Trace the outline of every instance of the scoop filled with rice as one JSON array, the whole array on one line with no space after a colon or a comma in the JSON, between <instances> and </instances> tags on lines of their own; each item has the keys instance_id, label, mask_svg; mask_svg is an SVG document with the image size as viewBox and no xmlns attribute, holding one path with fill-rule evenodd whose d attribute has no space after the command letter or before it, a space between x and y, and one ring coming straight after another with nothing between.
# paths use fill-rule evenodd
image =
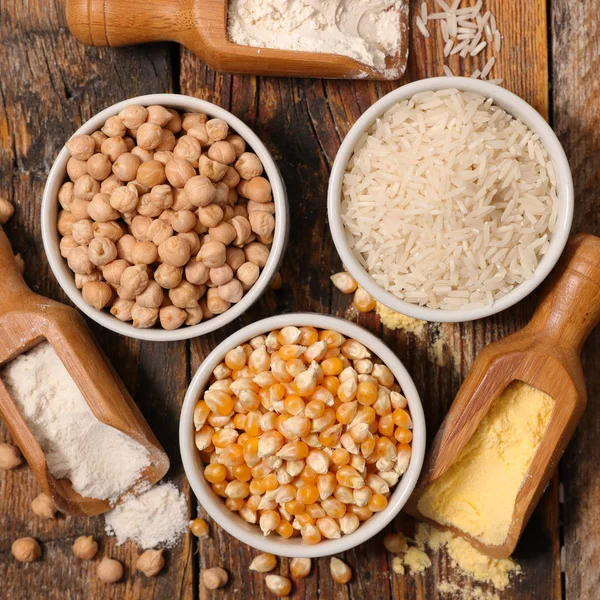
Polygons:
<instances>
[{"instance_id":1,"label":"scoop filled with rice","mask_svg":"<svg viewBox=\"0 0 600 600\"><path fill-rule=\"evenodd\" d=\"M443 89L418 94L389 108L360 139L348 164L342 186L341 217L350 246L362 265L378 284L402 300L423 306L448 310L480 308L490 306L520 283L532 278L540 259L548 249L558 213L555 169L537 134L484 96L455 89Z\"/></svg>"}]
</instances>

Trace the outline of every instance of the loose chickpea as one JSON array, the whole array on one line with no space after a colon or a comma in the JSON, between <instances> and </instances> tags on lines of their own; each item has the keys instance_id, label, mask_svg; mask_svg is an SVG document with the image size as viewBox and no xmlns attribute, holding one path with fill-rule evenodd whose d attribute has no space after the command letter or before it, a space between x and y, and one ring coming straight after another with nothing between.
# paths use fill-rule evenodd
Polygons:
<instances>
[{"instance_id":1,"label":"loose chickpea","mask_svg":"<svg viewBox=\"0 0 600 600\"><path fill-rule=\"evenodd\" d=\"M150 328L154 326L158 318L159 308L148 308L142 307L135 303L131 310L131 315L134 327L141 328Z\"/></svg>"},{"instance_id":2,"label":"loose chickpea","mask_svg":"<svg viewBox=\"0 0 600 600\"><path fill-rule=\"evenodd\" d=\"M87 219L89 215L87 209L89 205L89 201L78 198L75 198L70 206L70 211L73 217L77 220Z\"/></svg>"},{"instance_id":3,"label":"loose chickpea","mask_svg":"<svg viewBox=\"0 0 600 600\"><path fill-rule=\"evenodd\" d=\"M118 291L120 297L125 299L132 300L143 292L149 283L148 268L144 265L136 265L125 268L121 276Z\"/></svg>"},{"instance_id":4,"label":"loose chickpea","mask_svg":"<svg viewBox=\"0 0 600 600\"><path fill-rule=\"evenodd\" d=\"M204 316L202 308L200 306L189 309L186 309L187 316L185 321L185 325L190 326L196 325L201 322Z\"/></svg>"},{"instance_id":5,"label":"loose chickpea","mask_svg":"<svg viewBox=\"0 0 600 600\"><path fill-rule=\"evenodd\" d=\"M140 125L137 131L137 145L141 148L147 150L153 150L159 145L162 139L162 129L158 124L146 122Z\"/></svg>"},{"instance_id":6,"label":"loose chickpea","mask_svg":"<svg viewBox=\"0 0 600 600\"><path fill-rule=\"evenodd\" d=\"M92 221L88 219L83 219L74 223L72 229L72 236L75 241L80 245L87 246L93 238L93 230Z\"/></svg>"},{"instance_id":7,"label":"loose chickpea","mask_svg":"<svg viewBox=\"0 0 600 600\"><path fill-rule=\"evenodd\" d=\"M167 123L164 127L170 131L175 134L179 133L182 129L182 121L181 117L177 111L169 108L168 111L172 116L172 117Z\"/></svg>"},{"instance_id":8,"label":"loose chickpea","mask_svg":"<svg viewBox=\"0 0 600 600\"><path fill-rule=\"evenodd\" d=\"M87 248L83 246L72 249L69 253L67 259L68 266L75 274L88 275L94 270L94 266L88 256Z\"/></svg>"},{"instance_id":9,"label":"loose chickpea","mask_svg":"<svg viewBox=\"0 0 600 600\"><path fill-rule=\"evenodd\" d=\"M248 214L255 212L266 212L272 215L276 214L275 213L275 206L274 202L259 203L249 200L247 204L247 208Z\"/></svg>"},{"instance_id":10,"label":"loose chickpea","mask_svg":"<svg viewBox=\"0 0 600 600\"><path fill-rule=\"evenodd\" d=\"M244 293L243 287L241 283L238 279L232 279L227 283L218 286L217 290L220 297L230 303L235 303L239 302L242 298Z\"/></svg>"},{"instance_id":11,"label":"loose chickpea","mask_svg":"<svg viewBox=\"0 0 600 600\"><path fill-rule=\"evenodd\" d=\"M224 264L226 259L226 247L222 242L210 240L203 244L198 255L198 260L204 263L208 267L218 267Z\"/></svg>"},{"instance_id":12,"label":"loose chickpea","mask_svg":"<svg viewBox=\"0 0 600 600\"><path fill-rule=\"evenodd\" d=\"M196 215L190 210L177 210L174 214L171 220L171 225L174 231L179 232L187 232L193 229L196 223L197 219Z\"/></svg>"},{"instance_id":13,"label":"loose chickpea","mask_svg":"<svg viewBox=\"0 0 600 600\"><path fill-rule=\"evenodd\" d=\"M78 160L86 161L93 155L95 148L95 140L89 135L79 135L71 138L66 144L66 146L72 157Z\"/></svg>"},{"instance_id":14,"label":"loose chickpea","mask_svg":"<svg viewBox=\"0 0 600 600\"><path fill-rule=\"evenodd\" d=\"M79 246L72 236L65 236L60 239L59 245L60 253L63 258L67 258L70 251Z\"/></svg>"},{"instance_id":15,"label":"loose chickpea","mask_svg":"<svg viewBox=\"0 0 600 600\"><path fill-rule=\"evenodd\" d=\"M162 328L168 330L173 330L182 326L186 320L188 315L186 311L173 305L160 308L159 313L159 318Z\"/></svg>"},{"instance_id":16,"label":"loose chickpea","mask_svg":"<svg viewBox=\"0 0 600 600\"><path fill-rule=\"evenodd\" d=\"M260 268L256 264L249 262L245 262L237 269L236 274L237 279L240 281L245 291L251 288L256 282L260 274Z\"/></svg>"},{"instance_id":17,"label":"loose chickpea","mask_svg":"<svg viewBox=\"0 0 600 600\"><path fill-rule=\"evenodd\" d=\"M118 319L125 322L131 321L132 319L131 311L135 303L133 300L125 300L121 298L117 298L112 304L110 309L110 313Z\"/></svg>"},{"instance_id":18,"label":"loose chickpea","mask_svg":"<svg viewBox=\"0 0 600 600\"><path fill-rule=\"evenodd\" d=\"M245 152L239 156L239 157L235 164L235 169L244 180L251 180L252 178L261 176L263 172L263 165L257 155L251 152Z\"/></svg>"},{"instance_id":19,"label":"loose chickpea","mask_svg":"<svg viewBox=\"0 0 600 600\"><path fill-rule=\"evenodd\" d=\"M118 116L113 116L108 118L104 125L101 129L102 133L103 133L109 137L124 136L127 128Z\"/></svg>"},{"instance_id":20,"label":"loose chickpea","mask_svg":"<svg viewBox=\"0 0 600 600\"><path fill-rule=\"evenodd\" d=\"M189 135L185 135L180 137L173 151L173 153L176 159L183 159L188 161L193 167L197 168L199 159L202 151L200 142L195 138Z\"/></svg>"},{"instance_id":21,"label":"loose chickpea","mask_svg":"<svg viewBox=\"0 0 600 600\"><path fill-rule=\"evenodd\" d=\"M23 463L22 455L17 447L11 444L5 443L0 443L0 470L11 470L17 467Z\"/></svg>"},{"instance_id":22,"label":"loose chickpea","mask_svg":"<svg viewBox=\"0 0 600 600\"><path fill-rule=\"evenodd\" d=\"M102 274L105 280L110 284L117 286L120 284L120 279L123 272L129 265L128 261L121 259L116 259L110 262L109 262L102 267Z\"/></svg>"},{"instance_id":23,"label":"loose chickpea","mask_svg":"<svg viewBox=\"0 0 600 600\"><path fill-rule=\"evenodd\" d=\"M110 205L110 195L103 193L96 193L86 208L87 212L91 219L98 222L106 222L115 220L119 218L120 213Z\"/></svg>"},{"instance_id":24,"label":"loose chickpea","mask_svg":"<svg viewBox=\"0 0 600 600\"><path fill-rule=\"evenodd\" d=\"M142 162L138 169L136 178L138 182L150 188L154 187L154 186L163 184L166 180L165 167L162 163L156 160L150 160L146 162Z\"/></svg>"},{"instance_id":25,"label":"loose chickpea","mask_svg":"<svg viewBox=\"0 0 600 600\"><path fill-rule=\"evenodd\" d=\"M184 309L198 307L198 301L201 295L202 287L194 285L187 281L182 281L179 285L169 290L169 298L175 307Z\"/></svg>"},{"instance_id":26,"label":"loose chickpea","mask_svg":"<svg viewBox=\"0 0 600 600\"><path fill-rule=\"evenodd\" d=\"M190 255L193 256L199 252L201 245L200 241L199 236L196 232L192 230L192 231L178 233L177 236L187 241L190 247Z\"/></svg>"},{"instance_id":27,"label":"loose chickpea","mask_svg":"<svg viewBox=\"0 0 600 600\"><path fill-rule=\"evenodd\" d=\"M234 272L238 270L241 265L245 262L245 256L243 250L239 248L236 248L229 246L226 251L226 260L227 264L231 267Z\"/></svg>"},{"instance_id":28,"label":"loose chickpea","mask_svg":"<svg viewBox=\"0 0 600 600\"><path fill-rule=\"evenodd\" d=\"M213 143L208 150L208 157L213 160L223 164L229 165L236 160L236 155L234 147L228 141L218 141Z\"/></svg>"},{"instance_id":29,"label":"loose chickpea","mask_svg":"<svg viewBox=\"0 0 600 600\"><path fill-rule=\"evenodd\" d=\"M210 269L201 262L197 261L194 257L187 264L185 268L185 278L191 283L197 285L204 285L209 279Z\"/></svg>"},{"instance_id":30,"label":"loose chickpea","mask_svg":"<svg viewBox=\"0 0 600 600\"><path fill-rule=\"evenodd\" d=\"M79 274L75 274L75 282L76 288L81 290L85 284L90 281L101 281L102 279L101 272L95 268L90 274L84 275Z\"/></svg>"},{"instance_id":31,"label":"loose chickpea","mask_svg":"<svg viewBox=\"0 0 600 600\"><path fill-rule=\"evenodd\" d=\"M216 195L215 187L209 178L201 175L191 177L185 184L184 188L190 202L193 206L201 207L209 205L214 199Z\"/></svg>"},{"instance_id":32,"label":"loose chickpea","mask_svg":"<svg viewBox=\"0 0 600 600\"><path fill-rule=\"evenodd\" d=\"M209 234L211 240L220 242L226 246L230 244L235 240L237 236L237 232L234 226L229 223L223 221L216 226L209 228Z\"/></svg>"},{"instance_id":33,"label":"loose chickpea","mask_svg":"<svg viewBox=\"0 0 600 600\"><path fill-rule=\"evenodd\" d=\"M62 236L71 235L74 223L78 221L70 211L63 210L59 212L57 223L57 228L59 232Z\"/></svg>"},{"instance_id":34,"label":"loose chickpea","mask_svg":"<svg viewBox=\"0 0 600 600\"><path fill-rule=\"evenodd\" d=\"M266 212L254 212L249 215L249 222L253 232L260 236L268 236L273 233L275 226L275 220L273 216Z\"/></svg>"},{"instance_id":35,"label":"loose chickpea","mask_svg":"<svg viewBox=\"0 0 600 600\"><path fill-rule=\"evenodd\" d=\"M134 146L131 150L131 153L138 157L142 163L149 162L147 161L155 160L153 151L143 149L138 146Z\"/></svg>"},{"instance_id":36,"label":"loose chickpea","mask_svg":"<svg viewBox=\"0 0 600 600\"><path fill-rule=\"evenodd\" d=\"M106 135L100 131L97 131L93 133L92 132L91 136L94 140L95 144L95 149L94 149L97 153L101 151L101 145L105 139L107 139Z\"/></svg>"},{"instance_id":37,"label":"loose chickpea","mask_svg":"<svg viewBox=\"0 0 600 600\"><path fill-rule=\"evenodd\" d=\"M88 259L95 265L101 267L116 259L117 257L117 249L114 243L110 239L103 237L97 237L90 242L88 248Z\"/></svg>"},{"instance_id":38,"label":"loose chickpea","mask_svg":"<svg viewBox=\"0 0 600 600\"><path fill-rule=\"evenodd\" d=\"M125 234L123 224L117 221L110 221L105 223L101 222L94 222L93 225L94 238L103 237L108 239L115 243Z\"/></svg>"},{"instance_id":39,"label":"loose chickpea","mask_svg":"<svg viewBox=\"0 0 600 600\"><path fill-rule=\"evenodd\" d=\"M207 227L214 227L220 223L223 219L224 213L223 209L219 206L215 204L210 204L203 207L198 208L197 213L196 213L201 224Z\"/></svg>"},{"instance_id":40,"label":"loose chickpea","mask_svg":"<svg viewBox=\"0 0 600 600\"><path fill-rule=\"evenodd\" d=\"M158 161L165 165L171 160L175 158L172 151L160 150L154 153L153 159Z\"/></svg>"},{"instance_id":41,"label":"loose chickpea","mask_svg":"<svg viewBox=\"0 0 600 600\"><path fill-rule=\"evenodd\" d=\"M81 177L87 174L87 161L81 161L72 157L68 160L66 168L67 174L72 181L75 181Z\"/></svg>"},{"instance_id":42,"label":"loose chickpea","mask_svg":"<svg viewBox=\"0 0 600 600\"><path fill-rule=\"evenodd\" d=\"M214 567L216 568L203 569L200 576L202 584L208 589L211 590L218 589L225 586L228 581L228 575L226 571L219 567Z\"/></svg>"},{"instance_id":43,"label":"loose chickpea","mask_svg":"<svg viewBox=\"0 0 600 600\"><path fill-rule=\"evenodd\" d=\"M212 288L207 291L206 298L206 307L211 316L221 314L230 308L230 302L222 298L219 294L217 288ZM207 314L204 305L201 304L205 317L206 318L210 318Z\"/></svg>"},{"instance_id":44,"label":"loose chickpea","mask_svg":"<svg viewBox=\"0 0 600 600\"><path fill-rule=\"evenodd\" d=\"M98 281L91 281L86 283L85 283L82 289L82 296L85 302L98 310L101 310L111 302L113 295L113 289L106 283Z\"/></svg>"},{"instance_id":45,"label":"loose chickpea","mask_svg":"<svg viewBox=\"0 0 600 600\"><path fill-rule=\"evenodd\" d=\"M240 176L237 171L233 167L229 166L224 176L221 180L224 183L231 189L235 189L238 184L239 184L240 180Z\"/></svg>"},{"instance_id":46,"label":"loose chickpea","mask_svg":"<svg viewBox=\"0 0 600 600\"><path fill-rule=\"evenodd\" d=\"M182 273L183 271L181 267L174 266L164 263L159 265L154 273L154 279L163 289L171 289L178 286L182 280Z\"/></svg>"},{"instance_id":47,"label":"loose chickpea","mask_svg":"<svg viewBox=\"0 0 600 600\"><path fill-rule=\"evenodd\" d=\"M184 188L173 188L173 203L171 207L173 211L186 210L193 210L195 207L190 201L186 192Z\"/></svg>"},{"instance_id":48,"label":"loose chickpea","mask_svg":"<svg viewBox=\"0 0 600 600\"><path fill-rule=\"evenodd\" d=\"M252 242L243 248L245 255L247 261L255 264L261 268L265 266L269 256L269 249L264 245L258 242Z\"/></svg>"},{"instance_id":49,"label":"loose chickpea","mask_svg":"<svg viewBox=\"0 0 600 600\"><path fill-rule=\"evenodd\" d=\"M172 152L177 144L177 140L172 132L166 129L162 129L161 143L154 149L158 152Z\"/></svg>"},{"instance_id":50,"label":"loose chickpea","mask_svg":"<svg viewBox=\"0 0 600 600\"><path fill-rule=\"evenodd\" d=\"M151 241L158 246L173 235L173 228L167 221L160 219L153 219L146 232L146 236Z\"/></svg>"},{"instance_id":51,"label":"loose chickpea","mask_svg":"<svg viewBox=\"0 0 600 600\"><path fill-rule=\"evenodd\" d=\"M112 167L112 165L108 157L99 153L91 156L87 162L87 171L90 176L99 181L103 180L110 176Z\"/></svg>"},{"instance_id":52,"label":"loose chickpea","mask_svg":"<svg viewBox=\"0 0 600 600\"><path fill-rule=\"evenodd\" d=\"M184 113L183 115L182 126L183 130L187 132L191 128L197 124L206 124L208 118L206 114L200 113Z\"/></svg>"},{"instance_id":53,"label":"loose chickpea","mask_svg":"<svg viewBox=\"0 0 600 600\"><path fill-rule=\"evenodd\" d=\"M74 186L73 182L65 182L60 188L57 196L60 204L63 209L68 210L70 206L74 199L74 195L73 190ZM12 208L12 204L6 200L2 199L4 203L8 203Z\"/></svg>"},{"instance_id":54,"label":"loose chickpea","mask_svg":"<svg viewBox=\"0 0 600 600\"><path fill-rule=\"evenodd\" d=\"M102 142L101 149L101 154L106 156L113 164L121 155L125 154L128 150L127 144L123 138L119 136L114 137L108 137Z\"/></svg>"},{"instance_id":55,"label":"loose chickpea","mask_svg":"<svg viewBox=\"0 0 600 600\"><path fill-rule=\"evenodd\" d=\"M112 169L113 173L122 181L129 182L135 180L141 161L139 157L129 152L122 153L113 164Z\"/></svg>"},{"instance_id":56,"label":"loose chickpea","mask_svg":"<svg viewBox=\"0 0 600 600\"><path fill-rule=\"evenodd\" d=\"M197 123L190 128L187 132L188 135L198 140L201 146L205 147L210 146L210 142L206 127L204 123Z\"/></svg>"},{"instance_id":57,"label":"loose chickpea","mask_svg":"<svg viewBox=\"0 0 600 600\"><path fill-rule=\"evenodd\" d=\"M207 120L206 125L206 129L210 139L216 141L224 140L227 136L229 132L229 127L227 123L223 120L218 118Z\"/></svg>"},{"instance_id":58,"label":"loose chickpea","mask_svg":"<svg viewBox=\"0 0 600 600\"><path fill-rule=\"evenodd\" d=\"M254 177L245 184L244 191L244 195L251 201L259 203L266 203L271 201L272 195L271 185L269 181L262 177Z\"/></svg>"},{"instance_id":59,"label":"loose chickpea","mask_svg":"<svg viewBox=\"0 0 600 600\"><path fill-rule=\"evenodd\" d=\"M228 166L211 159L204 155L202 155L199 160L198 166L200 175L208 177L211 181L216 182L220 181L224 177L227 172Z\"/></svg>"},{"instance_id":60,"label":"loose chickpea","mask_svg":"<svg viewBox=\"0 0 600 600\"><path fill-rule=\"evenodd\" d=\"M132 262L136 265L149 265L155 262L158 258L158 248L152 241L137 241L132 250Z\"/></svg>"},{"instance_id":61,"label":"loose chickpea","mask_svg":"<svg viewBox=\"0 0 600 600\"><path fill-rule=\"evenodd\" d=\"M97 575L98 579L105 583L116 583L122 579L124 572L122 564L118 561L104 556L97 567Z\"/></svg>"},{"instance_id":62,"label":"loose chickpea","mask_svg":"<svg viewBox=\"0 0 600 600\"><path fill-rule=\"evenodd\" d=\"M93 536L81 536L77 538L72 547L72 551L74 555L81 560L92 560L98 552L98 543L94 540Z\"/></svg>"},{"instance_id":63,"label":"loose chickpea","mask_svg":"<svg viewBox=\"0 0 600 600\"><path fill-rule=\"evenodd\" d=\"M233 271L230 266L225 263L225 264L219 267L209 269L209 278L211 283L215 286L221 286L227 283L233 279ZM198 263L196 260L197 264L201 264L203 263Z\"/></svg>"},{"instance_id":64,"label":"loose chickpea","mask_svg":"<svg viewBox=\"0 0 600 600\"><path fill-rule=\"evenodd\" d=\"M230 134L224 139L228 142L233 146L237 157L239 158L245 151L246 147L246 143L244 139L240 136L236 134Z\"/></svg>"},{"instance_id":65,"label":"loose chickpea","mask_svg":"<svg viewBox=\"0 0 600 600\"><path fill-rule=\"evenodd\" d=\"M122 123L129 129L138 129L146 120L148 118L149 112L146 108L140 105L129 105L121 110L118 115Z\"/></svg>"},{"instance_id":66,"label":"loose chickpea","mask_svg":"<svg viewBox=\"0 0 600 600\"><path fill-rule=\"evenodd\" d=\"M41 556L41 549L38 542L33 537L26 537L15 540L12 545L11 551L15 559L20 562L33 562Z\"/></svg>"},{"instance_id":67,"label":"loose chickpea","mask_svg":"<svg viewBox=\"0 0 600 600\"><path fill-rule=\"evenodd\" d=\"M190 247L188 242L184 239L177 236L173 236L162 242L158 247L158 254L162 262L177 267L181 267L185 265L190 258Z\"/></svg>"},{"instance_id":68,"label":"loose chickpea","mask_svg":"<svg viewBox=\"0 0 600 600\"><path fill-rule=\"evenodd\" d=\"M150 280L144 291L136 297L135 302L140 306L146 308L158 308L161 306L163 299L163 288L154 280Z\"/></svg>"},{"instance_id":69,"label":"loose chickpea","mask_svg":"<svg viewBox=\"0 0 600 600\"><path fill-rule=\"evenodd\" d=\"M110 195L112 191L124 184L116 177L117 176L113 174L101 182L100 188L100 192Z\"/></svg>"},{"instance_id":70,"label":"loose chickpea","mask_svg":"<svg viewBox=\"0 0 600 600\"><path fill-rule=\"evenodd\" d=\"M146 110L147 115L145 119L147 122L155 124L161 127L161 128L166 126L168 122L172 120L173 114L166 108L162 106L158 105L150 105Z\"/></svg>"},{"instance_id":71,"label":"loose chickpea","mask_svg":"<svg viewBox=\"0 0 600 600\"><path fill-rule=\"evenodd\" d=\"M87 173L75 180L73 191L74 197L86 201L90 201L95 194L99 193L100 189L100 184L91 176Z\"/></svg>"},{"instance_id":72,"label":"loose chickpea","mask_svg":"<svg viewBox=\"0 0 600 600\"><path fill-rule=\"evenodd\" d=\"M112 208L113 208L121 213L126 213L134 210L137 206L139 202L139 195L135 186L129 184L126 186L122 186L115 189L111 193L109 202Z\"/></svg>"},{"instance_id":73,"label":"loose chickpea","mask_svg":"<svg viewBox=\"0 0 600 600\"><path fill-rule=\"evenodd\" d=\"M165 171L167 179L172 186L176 188L180 188L184 187L188 180L195 176L196 172L192 164L188 161L182 158L178 158L177 157L165 164Z\"/></svg>"},{"instance_id":74,"label":"loose chickpea","mask_svg":"<svg viewBox=\"0 0 600 600\"><path fill-rule=\"evenodd\" d=\"M149 241L150 239L148 231L154 220L149 217L140 215L136 215L132 220L130 227L131 234L135 237L137 241Z\"/></svg>"},{"instance_id":75,"label":"loose chickpea","mask_svg":"<svg viewBox=\"0 0 600 600\"><path fill-rule=\"evenodd\" d=\"M142 572L147 577L155 577L163 568L165 564L165 560L163 556L163 549L157 550L147 550L136 560L136 569Z\"/></svg>"}]
</instances>

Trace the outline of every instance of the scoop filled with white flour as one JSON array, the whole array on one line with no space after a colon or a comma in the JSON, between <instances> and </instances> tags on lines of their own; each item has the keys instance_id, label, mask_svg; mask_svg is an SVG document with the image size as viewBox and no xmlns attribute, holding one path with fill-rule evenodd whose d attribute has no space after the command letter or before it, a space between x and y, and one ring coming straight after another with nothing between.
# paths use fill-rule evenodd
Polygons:
<instances>
[{"instance_id":1,"label":"scoop filled with white flour","mask_svg":"<svg viewBox=\"0 0 600 600\"><path fill-rule=\"evenodd\" d=\"M234 43L253 47L335 54L346 56L371 67L382 70L386 68L386 56L396 56L401 46L400 11L407 6L405 0L230 0L228 7L228 37Z\"/></svg>"},{"instance_id":2,"label":"scoop filled with white flour","mask_svg":"<svg viewBox=\"0 0 600 600\"><path fill-rule=\"evenodd\" d=\"M43 342L31 350L19 356L0 371L0 378L28 426L44 452L50 473L57 479L67 478L76 492L83 496L114 502L135 484L142 472L150 464L148 449L116 429L99 421L92 412L74 381L50 344Z\"/></svg>"}]
</instances>

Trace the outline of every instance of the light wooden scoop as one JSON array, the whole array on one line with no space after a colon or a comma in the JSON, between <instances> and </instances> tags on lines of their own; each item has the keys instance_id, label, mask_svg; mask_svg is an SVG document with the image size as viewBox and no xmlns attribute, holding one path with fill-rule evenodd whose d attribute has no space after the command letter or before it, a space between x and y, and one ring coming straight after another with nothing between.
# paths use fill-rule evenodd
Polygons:
<instances>
[{"instance_id":1,"label":"light wooden scoop","mask_svg":"<svg viewBox=\"0 0 600 600\"><path fill-rule=\"evenodd\" d=\"M109 363L94 339L84 320L75 309L33 293L27 286L20 274L7 237L0 226L0 367L41 342L48 341L56 352L83 395L94 415L101 421L121 431L148 449L150 464L143 472L138 482L155 483L165 475L169 467L169 459L120 379ZM0 379L0 414L29 465L46 492L62 512L78 515L93 515L105 512L111 508L108 502L79 496L66 479L57 480L50 473L43 452Z\"/></svg>"},{"instance_id":2,"label":"light wooden scoop","mask_svg":"<svg viewBox=\"0 0 600 600\"><path fill-rule=\"evenodd\" d=\"M492 557L503 558L511 555L523 530L552 475L585 409L587 398L580 357L582 345L600 319L600 238L585 234L577 234L570 238L563 256L548 281L540 304L529 324L523 329L484 348L474 362L434 440L424 467L422 476L406 510L418 518L428 521L418 512L417 503L429 485L443 475L455 462L495 400L512 381L519 380L548 394L555 402L550 421L517 497L508 536L501 546L487 545L457 529L446 527Z\"/></svg>"},{"instance_id":3,"label":"light wooden scoop","mask_svg":"<svg viewBox=\"0 0 600 600\"><path fill-rule=\"evenodd\" d=\"M402 1L398 28L401 44L398 54L388 58L385 71L378 71L347 57L329 54L258 48L234 44L227 39L227 0L66 0L66 12L69 29L84 44L98 46L124 46L150 42L173 41L184 45L214 69L218 71L259 75L327 78L399 79L405 71L408 53L409 18L407 0Z\"/></svg>"}]
</instances>

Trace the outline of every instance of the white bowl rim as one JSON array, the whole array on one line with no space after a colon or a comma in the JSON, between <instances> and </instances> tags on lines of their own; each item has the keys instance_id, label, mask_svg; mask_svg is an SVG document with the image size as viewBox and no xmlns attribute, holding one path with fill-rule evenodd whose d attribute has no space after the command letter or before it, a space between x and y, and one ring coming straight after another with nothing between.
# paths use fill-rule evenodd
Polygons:
<instances>
[{"instance_id":1,"label":"white bowl rim","mask_svg":"<svg viewBox=\"0 0 600 600\"><path fill-rule=\"evenodd\" d=\"M103 110L84 123L73 135L90 134L100 128L108 118L131 104L140 104L147 106L157 104L186 111L202 112L225 120L248 144L260 158L271 184L276 213L276 225L269 258L257 281L239 302L223 313L193 326L184 326L174 330L167 330L160 328L140 329L127 322L122 322L106 311L98 311L83 300L81 293L75 286L74 279L59 251L59 238L52 212L58 205L57 194L53 191L58 189L65 179L66 164L69 156L67 148L63 147L54 162L48 176L44 190L41 208L41 226L43 246L52 271L64 291L77 308L90 318L113 332L133 338L150 341L176 341L189 339L207 334L220 328L235 320L253 305L268 287L271 280L278 270L284 254L288 236L289 222L287 195L284 181L272 156L262 141L243 121L225 109L205 100L179 94L160 93L144 95L123 100Z\"/></svg>"},{"instance_id":2,"label":"white bowl rim","mask_svg":"<svg viewBox=\"0 0 600 600\"><path fill-rule=\"evenodd\" d=\"M223 341L207 356L191 380L182 405L179 430L180 450L185 473L196 496L211 518L235 538L259 550L281 556L314 558L343 552L363 543L381 531L403 508L415 487L423 464L426 442L426 424L420 397L410 375L398 357L383 342L370 332L355 323L336 317L314 313L292 313L266 318L246 326ZM197 466L199 455L194 443L193 411L194 407L214 368L221 361L228 350L247 341L253 337L288 325L316 327L322 329L333 329L364 344L391 369L407 399L413 423L412 457L408 468L393 491L386 509L365 522L354 532L335 540L325 540L315 545L304 545L300 539L287 539L263 535L257 525L251 526L227 509L222 499L214 494Z\"/></svg>"},{"instance_id":3,"label":"white bowl rim","mask_svg":"<svg viewBox=\"0 0 600 600\"><path fill-rule=\"evenodd\" d=\"M554 131L541 115L523 99L502 87L484 81L463 77L437 77L413 82L400 87L387 94L365 111L352 127L341 144L333 165L328 186L328 221L334 244L345 266L358 283L377 300L389 308L411 317L432 322L464 322L491 316L514 305L532 292L549 274L562 254L570 232L574 207L574 193L572 176L567 157ZM380 116L393 105L425 91L434 91L451 88L480 94L493 99L497 104L522 121L539 136L555 166L559 209L556 226L547 252L540 261L532 279L524 281L505 296L495 301L492 306L474 309L444 310L421 306L402 300L376 283L362 266L348 244L341 218L341 196L342 182L347 164L361 135Z\"/></svg>"}]
</instances>

